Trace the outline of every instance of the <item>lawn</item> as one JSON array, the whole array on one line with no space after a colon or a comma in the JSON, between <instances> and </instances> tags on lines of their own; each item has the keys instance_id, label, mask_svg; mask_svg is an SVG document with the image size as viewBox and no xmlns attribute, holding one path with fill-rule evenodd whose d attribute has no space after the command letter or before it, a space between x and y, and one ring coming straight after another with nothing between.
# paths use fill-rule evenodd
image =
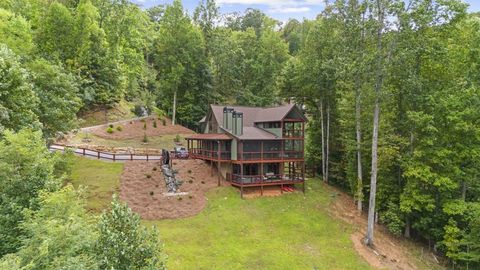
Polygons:
<instances>
[{"instance_id":1,"label":"lawn","mask_svg":"<svg viewBox=\"0 0 480 270\"><path fill-rule=\"evenodd\" d=\"M197 216L181 219L143 222L149 225L155 225L160 229L161 239L165 245L165 250L169 257L168 262L168 269L333 269L371 269L366 262L361 259L354 249L349 237L352 231L351 226L330 217L326 212L332 195L320 187L319 181L308 181L308 188L305 196L301 193L291 194L278 197L265 197L248 200L241 200L238 193L233 187L224 187L213 190L208 194L209 202L207 208Z\"/></svg>"},{"instance_id":2,"label":"lawn","mask_svg":"<svg viewBox=\"0 0 480 270\"><path fill-rule=\"evenodd\" d=\"M74 157L72 161L72 172L70 181L76 188L80 185L87 187L87 209L94 212L99 212L103 209L109 206L113 193L118 192L120 184L120 178L123 168L123 163L114 163L78 157Z\"/></svg>"}]
</instances>

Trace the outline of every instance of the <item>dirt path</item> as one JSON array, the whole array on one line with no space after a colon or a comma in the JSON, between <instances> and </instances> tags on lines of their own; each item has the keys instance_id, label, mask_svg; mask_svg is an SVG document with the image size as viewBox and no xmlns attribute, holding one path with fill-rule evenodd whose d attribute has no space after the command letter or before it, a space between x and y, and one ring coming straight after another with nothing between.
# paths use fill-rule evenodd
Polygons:
<instances>
[{"instance_id":1,"label":"dirt path","mask_svg":"<svg viewBox=\"0 0 480 270\"><path fill-rule=\"evenodd\" d=\"M165 183L159 162L129 161L125 163L124 170L121 176L120 199L126 202L132 210L140 215L143 219L152 220L174 218L178 218L192 216L202 211L206 204L207 200L205 194L208 191L218 186L218 177L210 175L210 168L204 161L198 160L173 160L173 169L178 170L177 179L183 181L179 191L188 193L187 195L179 196L165 196L166 188Z\"/></svg>"},{"instance_id":2,"label":"dirt path","mask_svg":"<svg viewBox=\"0 0 480 270\"><path fill-rule=\"evenodd\" d=\"M351 235L351 239L356 250L371 266L377 269L402 270L433 269L437 269L439 266L432 253L425 251L422 261L414 252L423 253L423 249L410 241L405 239L393 236L383 225L376 225L375 230L375 245L373 249L368 247L363 244L363 238L366 233L367 219L365 214L359 215L352 199L349 195L335 188L325 184L324 188L335 194L335 198L331 205L329 211L332 216L339 218L355 226L355 232Z\"/></svg>"}]
</instances>

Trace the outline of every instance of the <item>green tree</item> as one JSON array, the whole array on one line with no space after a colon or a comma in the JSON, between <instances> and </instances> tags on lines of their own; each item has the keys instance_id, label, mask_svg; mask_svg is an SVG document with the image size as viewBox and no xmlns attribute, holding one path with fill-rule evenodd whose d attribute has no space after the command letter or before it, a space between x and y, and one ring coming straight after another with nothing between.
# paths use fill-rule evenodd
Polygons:
<instances>
[{"instance_id":1,"label":"green tree","mask_svg":"<svg viewBox=\"0 0 480 270\"><path fill-rule=\"evenodd\" d=\"M165 269L165 259L162 253L162 248L158 241L158 234L155 229L149 230L141 226L139 216L131 211L126 204L122 203L114 196L110 211L103 213L100 218L99 225L99 237L96 246L96 252L99 262L100 269Z\"/></svg>"},{"instance_id":2,"label":"green tree","mask_svg":"<svg viewBox=\"0 0 480 270\"><path fill-rule=\"evenodd\" d=\"M29 22L19 15L17 15L7 10L0 8L0 35L2 38L0 42L5 44L14 52L18 55L23 56L29 55L34 47L32 40L31 30Z\"/></svg>"},{"instance_id":3,"label":"green tree","mask_svg":"<svg viewBox=\"0 0 480 270\"><path fill-rule=\"evenodd\" d=\"M60 66L53 65L45 60L37 60L29 65L32 73L32 79L35 92L39 99L38 113L39 119L43 126L44 137L53 137L57 131L66 132L76 127L76 114L79 110L81 106L81 100L78 96L79 89L76 81L76 77L69 73Z\"/></svg>"},{"instance_id":4,"label":"green tree","mask_svg":"<svg viewBox=\"0 0 480 270\"><path fill-rule=\"evenodd\" d=\"M33 90L30 81L30 75L27 70L22 67L19 57L14 54L6 45L0 43L0 74L3 74L0 77L0 135L6 129L19 130L26 127L35 128L39 127L38 119L35 113L36 108L38 103L38 99Z\"/></svg>"},{"instance_id":5,"label":"green tree","mask_svg":"<svg viewBox=\"0 0 480 270\"><path fill-rule=\"evenodd\" d=\"M23 130L17 133L9 131L4 131L4 138L0 142L0 188L0 234L2 241L0 241L0 255L14 252L20 247L21 241L25 236L25 231L20 225L24 219L23 212L26 209L38 209L38 196L42 190L55 190L59 188L60 182L58 178L54 177L56 159L46 148L40 132L33 132L29 130Z\"/></svg>"},{"instance_id":6,"label":"green tree","mask_svg":"<svg viewBox=\"0 0 480 270\"><path fill-rule=\"evenodd\" d=\"M84 199L81 192L75 190L69 185L56 192L43 192L39 194L39 209L36 211L28 210L25 214L25 219L20 226L28 236L22 242L22 247L16 254L7 256L4 262L16 265L13 269L99 269L94 254L94 244L98 236L95 227L95 219L86 212Z\"/></svg>"}]
</instances>

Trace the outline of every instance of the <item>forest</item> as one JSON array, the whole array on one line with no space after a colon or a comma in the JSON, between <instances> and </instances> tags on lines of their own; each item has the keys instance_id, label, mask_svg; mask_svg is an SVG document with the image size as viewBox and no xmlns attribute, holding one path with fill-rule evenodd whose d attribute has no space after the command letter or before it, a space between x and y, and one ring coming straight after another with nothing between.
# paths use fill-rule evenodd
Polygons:
<instances>
[{"instance_id":1,"label":"forest","mask_svg":"<svg viewBox=\"0 0 480 270\"><path fill-rule=\"evenodd\" d=\"M253 8L241 13L221 14L216 0L202 0L190 15L179 1L144 9L126 0L4 0L0 4L0 194L0 269L132 269L162 269L165 261L159 243L151 240L156 231L145 229L125 205L114 198L111 211L96 219L87 214L80 203L81 192L61 183L70 170L64 158L50 154L45 145L51 138L78 127L78 115L93 109L108 109L124 99L150 112L162 111L179 124L194 129L211 104L266 106L294 102L304 109L309 118L306 149L308 164L320 173L324 182L341 188L352 195L360 212L368 212L370 229L365 243L374 244L373 223L382 223L396 236L415 239L447 258L453 267L478 269L480 261L480 14L468 13L466 4L458 0L338 0L327 2L324 11L313 20L280 22ZM131 256L119 256L117 250L128 251ZM120 235L130 235L124 242ZM46 238L54 244L45 246Z\"/></svg>"}]
</instances>

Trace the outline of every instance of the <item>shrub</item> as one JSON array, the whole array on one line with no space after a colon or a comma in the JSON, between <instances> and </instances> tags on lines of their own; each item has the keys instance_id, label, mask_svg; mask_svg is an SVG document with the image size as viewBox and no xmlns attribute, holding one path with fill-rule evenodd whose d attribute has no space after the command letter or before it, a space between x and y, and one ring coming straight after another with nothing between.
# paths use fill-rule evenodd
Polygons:
<instances>
[{"instance_id":1,"label":"shrub","mask_svg":"<svg viewBox=\"0 0 480 270\"><path fill-rule=\"evenodd\" d=\"M200 182L203 184L205 184L205 182L203 181Z\"/></svg>"},{"instance_id":2,"label":"shrub","mask_svg":"<svg viewBox=\"0 0 480 270\"><path fill-rule=\"evenodd\" d=\"M157 128L157 124L156 120L154 120L153 125L154 128Z\"/></svg>"},{"instance_id":3,"label":"shrub","mask_svg":"<svg viewBox=\"0 0 480 270\"><path fill-rule=\"evenodd\" d=\"M153 167L152 171L153 169L153 171L157 171L157 167Z\"/></svg>"},{"instance_id":4,"label":"shrub","mask_svg":"<svg viewBox=\"0 0 480 270\"><path fill-rule=\"evenodd\" d=\"M193 183L193 180L191 179L187 181L191 184Z\"/></svg>"},{"instance_id":5,"label":"shrub","mask_svg":"<svg viewBox=\"0 0 480 270\"><path fill-rule=\"evenodd\" d=\"M189 174L193 172L189 169L187 172L188 172Z\"/></svg>"},{"instance_id":6,"label":"shrub","mask_svg":"<svg viewBox=\"0 0 480 270\"><path fill-rule=\"evenodd\" d=\"M121 132L123 130L122 126L118 126L117 125L116 130Z\"/></svg>"},{"instance_id":7,"label":"shrub","mask_svg":"<svg viewBox=\"0 0 480 270\"><path fill-rule=\"evenodd\" d=\"M150 174L146 174L146 178L149 179L151 178L151 175Z\"/></svg>"},{"instance_id":8,"label":"shrub","mask_svg":"<svg viewBox=\"0 0 480 270\"><path fill-rule=\"evenodd\" d=\"M162 121L162 125L165 126L166 126L166 121L163 117L161 120Z\"/></svg>"},{"instance_id":9,"label":"shrub","mask_svg":"<svg viewBox=\"0 0 480 270\"><path fill-rule=\"evenodd\" d=\"M114 131L112 127L108 127L110 128L107 128L106 132L110 134L112 134Z\"/></svg>"},{"instance_id":10,"label":"shrub","mask_svg":"<svg viewBox=\"0 0 480 270\"><path fill-rule=\"evenodd\" d=\"M143 129L146 130L147 128L147 126L146 121L143 126Z\"/></svg>"},{"instance_id":11,"label":"shrub","mask_svg":"<svg viewBox=\"0 0 480 270\"><path fill-rule=\"evenodd\" d=\"M152 192L151 190L150 195L153 196L154 194L153 190Z\"/></svg>"},{"instance_id":12,"label":"shrub","mask_svg":"<svg viewBox=\"0 0 480 270\"><path fill-rule=\"evenodd\" d=\"M174 139L174 142L180 142L180 136L181 135L177 134Z\"/></svg>"},{"instance_id":13,"label":"shrub","mask_svg":"<svg viewBox=\"0 0 480 270\"><path fill-rule=\"evenodd\" d=\"M194 197L191 195L188 196L190 200L191 199Z\"/></svg>"},{"instance_id":14,"label":"shrub","mask_svg":"<svg viewBox=\"0 0 480 270\"><path fill-rule=\"evenodd\" d=\"M180 201L182 200L182 197L177 197L177 200Z\"/></svg>"},{"instance_id":15,"label":"shrub","mask_svg":"<svg viewBox=\"0 0 480 270\"><path fill-rule=\"evenodd\" d=\"M142 140L142 142L147 143L148 142L148 138L146 134L144 134L144 136Z\"/></svg>"},{"instance_id":16,"label":"shrub","mask_svg":"<svg viewBox=\"0 0 480 270\"><path fill-rule=\"evenodd\" d=\"M109 127L112 128L115 126L113 124L109 124Z\"/></svg>"}]
</instances>

